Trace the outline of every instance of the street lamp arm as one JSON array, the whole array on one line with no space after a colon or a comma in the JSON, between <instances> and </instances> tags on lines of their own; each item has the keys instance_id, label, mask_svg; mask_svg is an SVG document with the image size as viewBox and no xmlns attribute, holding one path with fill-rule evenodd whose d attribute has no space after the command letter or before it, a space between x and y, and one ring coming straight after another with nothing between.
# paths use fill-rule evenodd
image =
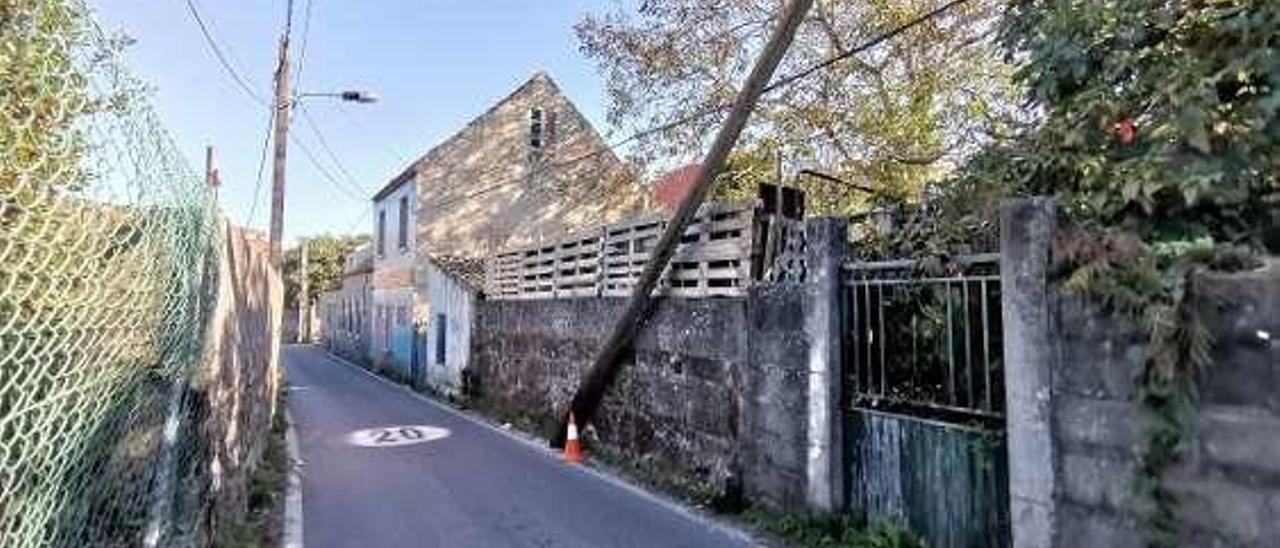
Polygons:
<instances>
[{"instance_id":1,"label":"street lamp arm","mask_svg":"<svg viewBox=\"0 0 1280 548\"><path fill-rule=\"evenodd\" d=\"M331 97L338 98L344 101L363 103L373 103L379 101L379 96L371 91L363 90L350 90L338 92L316 92L300 93L296 95L296 99L300 99L306 97Z\"/></svg>"}]
</instances>

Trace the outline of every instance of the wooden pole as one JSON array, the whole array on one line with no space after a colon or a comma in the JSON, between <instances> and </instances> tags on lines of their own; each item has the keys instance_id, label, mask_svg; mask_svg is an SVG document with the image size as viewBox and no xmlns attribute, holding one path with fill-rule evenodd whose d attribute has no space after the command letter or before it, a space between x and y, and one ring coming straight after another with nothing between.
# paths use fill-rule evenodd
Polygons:
<instances>
[{"instance_id":1,"label":"wooden pole","mask_svg":"<svg viewBox=\"0 0 1280 548\"><path fill-rule=\"evenodd\" d=\"M300 286L298 308L299 318L297 343L311 343L311 325L312 321L310 298L309 273L309 250L308 239L301 239L300 260Z\"/></svg>"},{"instance_id":2,"label":"wooden pole","mask_svg":"<svg viewBox=\"0 0 1280 548\"><path fill-rule=\"evenodd\" d=\"M551 438L551 444L558 447L563 446L569 412L573 413L580 426L591 422L607 387L611 384L620 367L619 358L631 346L636 332L651 310L651 294L674 252L679 240L707 195L715 178L722 170L757 101L791 43L798 27L812 4L812 0L791 0L783 9L778 23L751 71L701 166L694 184L671 219L649 258L631 294L626 308L575 394L568 411Z\"/></svg>"},{"instance_id":3,"label":"wooden pole","mask_svg":"<svg viewBox=\"0 0 1280 548\"><path fill-rule=\"evenodd\" d=\"M285 171L291 100L288 51L289 41L287 31L280 43L279 63L277 68L275 101L273 176L272 203L269 238L270 262L279 271L282 267L282 242L285 187Z\"/></svg>"}]
</instances>

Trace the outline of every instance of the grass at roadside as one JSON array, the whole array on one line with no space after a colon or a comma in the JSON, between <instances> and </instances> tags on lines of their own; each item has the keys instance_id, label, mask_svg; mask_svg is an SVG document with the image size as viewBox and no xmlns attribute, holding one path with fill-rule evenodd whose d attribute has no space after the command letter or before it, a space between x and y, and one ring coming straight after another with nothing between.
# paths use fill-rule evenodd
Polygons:
<instances>
[{"instance_id":1,"label":"grass at roadside","mask_svg":"<svg viewBox=\"0 0 1280 548\"><path fill-rule=\"evenodd\" d=\"M215 548L276 548L282 545L284 502L288 480L289 460L285 439L287 426L284 417L284 399L282 394L278 407L281 411L277 413L272 423L269 436L261 462L250 481L248 497L248 510L244 520L239 523L225 527L217 532L214 542Z\"/></svg>"},{"instance_id":2,"label":"grass at roadside","mask_svg":"<svg viewBox=\"0 0 1280 548\"><path fill-rule=\"evenodd\" d=\"M820 548L923 548L923 544L902 525L890 522L874 523L868 526L847 515L812 515L764 512L756 510L748 510L742 514L744 521L755 529L765 532L787 545Z\"/></svg>"},{"instance_id":3,"label":"grass at roadside","mask_svg":"<svg viewBox=\"0 0 1280 548\"><path fill-rule=\"evenodd\" d=\"M594 446L589 455L593 466L626 478L649 490L661 493L750 530L767 539L767 544L779 546L830 548L923 548L924 544L903 525L891 522L865 524L848 515L814 515L771 512L753 509L742 510L740 505L727 500L724 495L708 491L673 474L664 474L650 467L644 467L625 456L601 446ZM504 423L533 436L543 436L549 427L540 420L521 410L491 399L470 399L464 403L454 399L446 402L460 408L468 408L500 424Z\"/></svg>"}]
</instances>

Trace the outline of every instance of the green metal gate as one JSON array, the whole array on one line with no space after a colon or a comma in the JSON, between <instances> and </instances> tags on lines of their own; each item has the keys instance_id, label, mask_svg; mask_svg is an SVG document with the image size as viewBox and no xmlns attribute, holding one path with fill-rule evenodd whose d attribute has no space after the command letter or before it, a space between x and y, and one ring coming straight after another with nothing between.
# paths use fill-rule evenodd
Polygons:
<instances>
[{"instance_id":1,"label":"green metal gate","mask_svg":"<svg viewBox=\"0 0 1280 548\"><path fill-rule=\"evenodd\" d=\"M1001 308L998 254L966 256L945 265L908 260L846 263L842 270L842 295L846 503L852 512L869 522L898 520L935 548L1009 546L1008 471L1005 440Z\"/></svg>"}]
</instances>

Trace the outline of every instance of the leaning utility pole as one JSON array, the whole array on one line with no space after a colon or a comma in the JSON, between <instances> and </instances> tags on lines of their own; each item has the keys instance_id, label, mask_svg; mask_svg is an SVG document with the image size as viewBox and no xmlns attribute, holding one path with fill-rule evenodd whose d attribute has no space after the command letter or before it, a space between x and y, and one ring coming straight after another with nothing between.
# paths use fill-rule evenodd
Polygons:
<instances>
[{"instance_id":1,"label":"leaning utility pole","mask_svg":"<svg viewBox=\"0 0 1280 548\"><path fill-rule=\"evenodd\" d=\"M709 191L715 178L724 168L727 158L765 87L792 41L799 25L812 4L812 0L791 0L783 9L777 25L747 78L724 124L717 135L692 187L664 231L648 260L630 296L627 307L575 394L568 412L551 440L553 446L563 446L570 412L581 426L592 420L607 387L611 384L619 369L619 356L632 345L637 329L651 310L651 294L674 252L678 242Z\"/></svg>"},{"instance_id":2,"label":"leaning utility pole","mask_svg":"<svg viewBox=\"0 0 1280 548\"><path fill-rule=\"evenodd\" d=\"M301 242L300 279L300 286L298 308L299 316L298 343L308 343L311 339L311 310L309 292L309 250L308 240L302 238Z\"/></svg>"},{"instance_id":3,"label":"leaning utility pole","mask_svg":"<svg viewBox=\"0 0 1280 548\"><path fill-rule=\"evenodd\" d=\"M275 81L276 85L274 107L275 111L274 128L274 143L272 204L269 236L271 265L279 271L282 267L282 241L285 187L285 171L291 100L288 52L289 37L287 32L281 39L279 58Z\"/></svg>"}]
</instances>

